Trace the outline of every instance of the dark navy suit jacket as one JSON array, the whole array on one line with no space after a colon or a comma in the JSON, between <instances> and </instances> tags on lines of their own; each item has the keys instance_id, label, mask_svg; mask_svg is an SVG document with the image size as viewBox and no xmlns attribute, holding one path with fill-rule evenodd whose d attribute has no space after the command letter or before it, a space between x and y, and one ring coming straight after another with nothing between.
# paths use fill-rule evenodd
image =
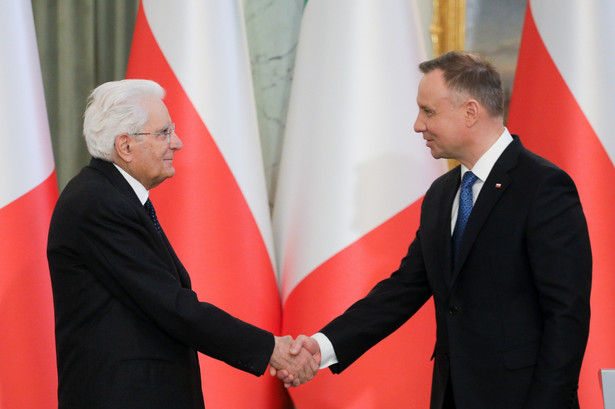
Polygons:
<instances>
[{"instance_id":1,"label":"dark navy suit jacket","mask_svg":"<svg viewBox=\"0 0 615 409\"><path fill-rule=\"evenodd\" d=\"M431 404L432 409L440 408L450 378L458 409L556 409L578 407L577 388L580 369L589 331L592 257L586 221L575 185L569 176L559 168L525 149L516 136L499 158L484 184L468 221L455 268L451 259L451 207L460 183L460 166L435 180L423 200L419 230L398 270L375 286L368 295L322 329L334 346L339 363L331 367L333 373L341 372L372 346L402 325L433 295L436 310L437 334Z\"/></svg>"},{"instance_id":2,"label":"dark navy suit jacket","mask_svg":"<svg viewBox=\"0 0 615 409\"><path fill-rule=\"evenodd\" d=\"M94 159L64 189L55 207L49 231L48 256L54 298L59 386L59 409L130 408L174 408L191 409L204 408L197 351L256 375L264 374L274 347L274 339L272 334L235 318L211 304L200 302L190 287L190 278L164 235L156 232L150 219L131 187L111 162Z\"/></svg>"}]
</instances>

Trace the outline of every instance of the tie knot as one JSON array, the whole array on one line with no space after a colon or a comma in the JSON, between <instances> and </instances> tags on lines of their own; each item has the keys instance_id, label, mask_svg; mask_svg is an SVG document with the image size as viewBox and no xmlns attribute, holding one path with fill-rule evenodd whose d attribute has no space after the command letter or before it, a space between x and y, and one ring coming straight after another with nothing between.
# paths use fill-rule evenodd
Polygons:
<instances>
[{"instance_id":1,"label":"tie knot","mask_svg":"<svg viewBox=\"0 0 615 409\"><path fill-rule=\"evenodd\" d=\"M465 188L472 187L478 178L477 177L473 172L469 171L467 171L464 175L462 179L462 188Z\"/></svg>"},{"instance_id":2,"label":"tie knot","mask_svg":"<svg viewBox=\"0 0 615 409\"><path fill-rule=\"evenodd\" d=\"M149 212L147 213L152 213L152 211L155 215L155 209L154 211L153 205L150 199L148 198L144 204L145 209Z\"/></svg>"}]
</instances>

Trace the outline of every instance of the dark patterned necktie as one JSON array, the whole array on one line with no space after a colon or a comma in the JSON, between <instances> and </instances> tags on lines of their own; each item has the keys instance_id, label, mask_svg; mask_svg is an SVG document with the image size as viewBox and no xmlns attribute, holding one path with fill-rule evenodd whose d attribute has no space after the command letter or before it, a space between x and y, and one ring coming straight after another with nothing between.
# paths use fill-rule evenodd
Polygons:
<instances>
[{"instance_id":1,"label":"dark patterned necktie","mask_svg":"<svg viewBox=\"0 0 615 409\"><path fill-rule=\"evenodd\" d=\"M473 200L472 187L478 177L470 171L467 171L464 175L462 179L460 192L458 214L453 234L453 261L455 260L458 253L465 228L473 206Z\"/></svg>"},{"instance_id":2,"label":"dark patterned necktie","mask_svg":"<svg viewBox=\"0 0 615 409\"><path fill-rule=\"evenodd\" d=\"M162 229L157 218L155 210L152 203L150 199L148 198L145 203L144 206L149 215L152 220L154 227L158 233L162 233Z\"/></svg>"}]
</instances>

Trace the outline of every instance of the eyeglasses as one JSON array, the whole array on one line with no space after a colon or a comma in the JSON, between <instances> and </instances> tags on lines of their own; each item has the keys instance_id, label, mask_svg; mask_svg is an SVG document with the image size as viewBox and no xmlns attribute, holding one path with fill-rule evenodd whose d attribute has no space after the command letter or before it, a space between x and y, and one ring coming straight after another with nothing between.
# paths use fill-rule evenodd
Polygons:
<instances>
[{"instance_id":1,"label":"eyeglasses","mask_svg":"<svg viewBox=\"0 0 615 409\"><path fill-rule=\"evenodd\" d=\"M165 135L167 139L167 143L170 143L170 139L171 135L175 132L175 125L173 122L165 131L159 132L149 132L131 133L131 135Z\"/></svg>"}]
</instances>

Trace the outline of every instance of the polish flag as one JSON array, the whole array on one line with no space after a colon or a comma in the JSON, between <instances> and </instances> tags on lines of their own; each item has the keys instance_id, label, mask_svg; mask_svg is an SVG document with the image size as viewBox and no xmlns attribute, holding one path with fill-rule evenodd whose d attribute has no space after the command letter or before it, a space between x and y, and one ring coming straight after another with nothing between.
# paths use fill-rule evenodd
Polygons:
<instances>
[{"instance_id":1,"label":"polish flag","mask_svg":"<svg viewBox=\"0 0 615 409\"><path fill-rule=\"evenodd\" d=\"M304 9L288 115L285 139L274 210L274 234L282 277L283 307L283 333L311 335L367 293L376 282L390 275L398 266L417 230L422 197L433 180L445 171L446 163L432 158L421 137L412 130L418 112L416 98L420 73L417 66L426 56L415 0L309 0ZM333 376L329 370L321 371L312 382L290 391L297 408L391 408L428 407L432 366L430 359L435 343L435 323L432 301L399 330L373 348L342 374Z\"/></svg>"},{"instance_id":2,"label":"polish flag","mask_svg":"<svg viewBox=\"0 0 615 409\"><path fill-rule=\"evenodd\" d=\"M162 85L168 92L165 101L184 146L174 161L176 175L152 191L153 201L162 225L172 244L191 276L194 289L203 301L207 301L246 321L279 334L281 315L281 305L274 267L271 228L242 8L241 0L164 1L142 0L139 8L127 74L128 78L152 79ZM279 408L288 405L288 396L278 380L268 375L256 377L201 355L201 367L205 402L208 409Z\"/></svg>"},{"instance_id":3,"label":"polish flag","mask_svg":"<svg viewBox=\"0 0 615 409\"><path fill-rule=\"evenodd\" d=\"M602 368L615 368L615 322L613 318L615 310L615 234L614 190L615 174L615 139L612 128L612 111L615 106L615 79L612 72L615 61L615 27L612 20L615 15L615 3L611 0L529 0L527 8L508 122L509 129L520 136L525 146L552 161L567 171L576 182L588 222L594 262L590 335L580 378L579 397L581 407L598 408L603 406L599 372Z\"/></svg>"},{"instance_id":4,"label":"polish flag","mask_svg":"<svg viewBox=\"0 0 615 409\"><path fill-rule=\"evenodd\" d=\"M30 0L2 0L0 4L0 14L3 18L0 29L0 122L4 126L1 134L0 169L0 326L0 408L57 408L57 378L55 353L53 305L49 273L46 256L47 234L52 211L58 195L45 101L31 5Z\"/></svg>"}]
</instances>

